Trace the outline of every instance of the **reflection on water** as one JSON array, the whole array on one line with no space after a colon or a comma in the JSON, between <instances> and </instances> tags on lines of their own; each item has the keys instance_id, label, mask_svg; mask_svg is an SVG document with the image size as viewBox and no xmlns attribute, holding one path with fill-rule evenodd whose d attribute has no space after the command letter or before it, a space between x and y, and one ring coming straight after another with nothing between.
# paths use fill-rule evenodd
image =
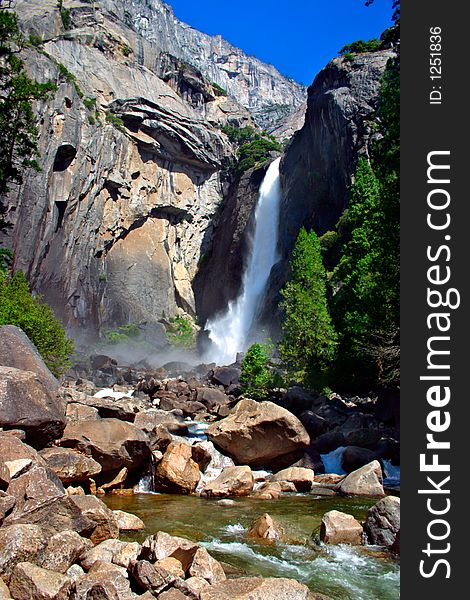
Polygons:
<instances>
[{"instance_id":1,"label":"reflection on water","mask_svg":"<svg viewBox=\"0 0 470 600\"><path fill-rule=\"evenodd\" d=\"M124 510L138 515L147 524L145 533L134 534L127 539L142 540L147 536L161 530L200 542L218 559L238 567L250 575L289 577L302 581L314 591L325 594L336 600L397 600L399 596L399 563L375 548L353 548L345 546L317 547L312 540L312 533L317 533L324 513L334 509L352 514L359 520L363 520L368 508L377 501L372 499L323 498L319 499L308 495L288 495L276 501L265 501L248 498L235 499L235 506L222 506L215 500L184 496L159 494L141 494L129 497L108 496L104 499L110 508ZM253 521L266 511L282 524L286 534L285 542L274 544L260 543L245 537L246 530Z\"/></svg>"}]
</instances>

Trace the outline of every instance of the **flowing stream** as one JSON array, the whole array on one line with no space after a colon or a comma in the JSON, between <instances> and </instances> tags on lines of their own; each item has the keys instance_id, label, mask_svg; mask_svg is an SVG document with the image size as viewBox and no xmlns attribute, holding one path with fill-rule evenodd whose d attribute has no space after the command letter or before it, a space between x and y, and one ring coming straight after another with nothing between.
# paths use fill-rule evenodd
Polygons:
<instances>
[{"instance_id":1,"label":"flowing stream","mask_svg":"<svg viewBox=\"0 0 470 600\"><path fill-rule=\"evenodd\" d=\"M137 494L129 497L107 496L103 498L110 508L124 510L138 515L147 524L144 532L125 535L123 539L140 541L160 530L196 541L204 545L214 557L239 569L249 576L282 577L294 578L308 585L312 591L324 594L336 600L396 600L399 596L399 562L374 547L356 548L343 545L333 546L317 546L312 539L312 533L317 533L323 514L333 509L352 514L359 520L363 520L369 507L375 503L377 499L357 498L320 498L307 494L286 495L277 500L264 501L254 498L237 498L233 506L221 506L216 500L189 496L158 494ZM246 536L247 529L254 520L266 511L282 525L286 535L284 541L275 544L261 543Z\"/></svg>"},{"instance_id":2,"label":"flowing stream","mask_svg":"<svg viewBox=\"0 0 470 600\"><path fill-rule=\"evenodd\" d=\"M259 197L255 213L255 225L253 237L251 241L251 252L246 270L243 277L241 292L237 299L230 303L226 312L207 322L206 327L212 344L206 360L220 364L229 364L235 361L236 353L247 349L249 334L264 296L269 276L272 268L279 258L277 249L278 241L279 211L281 196L279 167L281 158L274 161L269 167L260 188Z\"/></svg>"}]
</instances>

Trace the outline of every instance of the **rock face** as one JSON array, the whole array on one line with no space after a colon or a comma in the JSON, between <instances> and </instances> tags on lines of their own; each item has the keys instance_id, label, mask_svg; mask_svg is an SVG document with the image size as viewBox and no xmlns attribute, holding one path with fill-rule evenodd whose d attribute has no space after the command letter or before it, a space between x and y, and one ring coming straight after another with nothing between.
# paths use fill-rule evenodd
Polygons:
<instances>
[{"instance_id":1,"label":"rock face","mask_svg":"<svg viewBox=\"0 0 470 600\"><path fill-rule=\"evenodd\" d=\"M368 511L364 525L364 529L370 543L382 546L390 547L394 546L400 530L400 498L393 496L389 496L382 499Z\"/></svg>"},{"instance_id":2,"label":"rock face","mask_svg":"<svg viewBox=\"0 0 470 600\"><path fill-rule=\"evenodd\" d=\"M252 466L267 467L275 462L279 463L282 458L291 457L308 445L310 440L309 436L302 424L294 415L285 409L270 402L258 402L251 400L241 400L236 406L228 417L210 426L207 431L208 438L226 453L233 457L236 462Z\"/></svg>"},{"instance_id":3,"label":"rock face","mask_svg":"<svg viewBox=\"0 0 470 600\"><path fill-rule=\"evenodd\" d=\"M317 76L308 90L307 109L304 126L294 135L281 163L281 183L283 194L280 213L279 249L282 258L279 264L273 268L269 284L268 299L261 321L275 325L279 322L278 303L280 299L278 292L284 286L288 263L299 229L303 226L320 234L333 229L348 202L348 190L360 155L367 155L374 136L370 118L377 105L381 78L388 60L393 55L391 51L385 50L379 52L358 55L352 63L340 57L333 59Z\"/></svg>"},{"instance_id":4,"label":"rock face","mask_svg":"<svg viewBox=\"0 0 470 600\"><path fill-rule=\"evenodd\" d=\"M326 513L322 519L320 531L320 539L327 544L336 544L343 543L353 545L361 545L363 542L362 537L363 533L363 529L360 523L351 515L335 510Z\"/></svg>"},{"instance_id":5,"label":"rock face","mask_svg":"<svg viewBox=\"0 0 470 600\"><path fill-rule=\"evenodd\" d=\"M31 371L25 371L9 367L0 367L0 427L7 429L21 429L25 431L27 440L31 445L41 448L53 440L59 438L65 426L65 405L57 396L40 378L37 374Z\"/></svg>"},{"instance_id":6,"label":"rock face","mask_svg":"<svg viewBox=\"0 0 470 600\"><path fill-rule=\"evenodd\" d=\"M255 58L247 56L244 52L230 44L220 36L211 37L188 26L177 19L170 6L159 0L151 4L140 1L130 5L123 0L105 0L103 4L124 20L127 11L129 24L146 39L151 41L168 53L198 68L208 80L216 83L223 88L242 105L249 108L262 128L266 129L273 126L305 100L305 88L280 74L273 66L264 64Z\"/></svg>"},{"instance_id":7,"label":"rock face","mask_svg":"<svg viewBox=\"0 0 470 600\"><path fill-rule=\"evenodd\" d=\"M265 124L287 114L305 100L305 88L279 74L274 68L251 58L218 37L211 38L179 22L164 2L105 0L90 7L90 2L74 3L70 11L72 26L65 35L56 2L45 0L39 5L33 0L24 0L17 7L22 29L46 41L41 49L31 47L23 52L29 71L40 81L52 79L59 87L40 111L41 173L27 172L23 187L13 189L8 198L7 218L13 227L6 241L15 250L15 267L24 271L34 289L44 297L71 330L84 331L175 316L180 310L193 316L197 312L192 282L207 255L227 186L226 168L236 151L220 128L227 124L238 126L254 125L248 108ZM228 89L231 98L217 89L214 82Z\"/></svg>"}]
</instances>

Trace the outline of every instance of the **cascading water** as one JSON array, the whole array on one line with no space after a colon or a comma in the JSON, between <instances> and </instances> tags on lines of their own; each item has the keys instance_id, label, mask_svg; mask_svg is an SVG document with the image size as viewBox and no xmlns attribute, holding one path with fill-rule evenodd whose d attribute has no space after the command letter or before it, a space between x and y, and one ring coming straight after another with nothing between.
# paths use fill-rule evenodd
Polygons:
<instances>
[{"instance_id":1,"label":"cascading water","mask_svg":"<svg viewBox=\"0 0 470 600\"><path fill-rule=\"evenodd\" d=\"M243 278L241 292L237 299L229 304L227 311L221 316L207 322L205 329L209 332L209 338L213 342L206 359L222 364L231 364L236 358L236 353L247 349L248 337L264 295L269 276L272 268L279 258L277 249L278 241L279 213L281 196L279 166L281 158L274 160L269 167L260 188L259 197L255 213L255 225L254 232L251 242L251 252L248 265Z\"/></svg>"}]
</instances>

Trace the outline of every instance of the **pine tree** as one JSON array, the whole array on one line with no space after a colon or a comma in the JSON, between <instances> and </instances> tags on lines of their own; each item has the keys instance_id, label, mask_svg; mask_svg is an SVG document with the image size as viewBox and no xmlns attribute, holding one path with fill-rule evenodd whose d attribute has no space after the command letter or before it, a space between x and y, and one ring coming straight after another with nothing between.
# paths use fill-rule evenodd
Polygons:
<instances>
[{"instance_id":1,"label":"pine tree","mask_svg":"<svg viewBox=\"0 0 470 600\"><path fill-rule=\"evenodd\" d=\"M36 118L32 106L33 101L47 98L48 93L56 87L52 83L46 83L42 84L30 78L24 68L24 64L19 55L26 45L26 41L20 31L16 15L11 9L13 3L8 0L0 0L0 197L5 195L9 190L10 183L21 183L24 170L28 168L40 169L35 157L38 155ZM6 224L3 218L5 208L0 202L0 232L6 228Z\"/></svg>"},{"instance_id":2,"label":"pine tree","mask_svg":"<svg viewBox=\"0 0 470 600\"><path fill-rule=\"evenodd\" d=\"M313 230L308 233L303 227L299 233L293 252L290 265L291 277L281 293L284 300L281 304L284 314L282 326L283 338L279 346L280 354L288 370L298 381L313 385L324 384L324 378L335 355L337 339L327 307L326 288L326 272L322 261L320 244L318 238Z\"/></svg>"}]
</instances>

